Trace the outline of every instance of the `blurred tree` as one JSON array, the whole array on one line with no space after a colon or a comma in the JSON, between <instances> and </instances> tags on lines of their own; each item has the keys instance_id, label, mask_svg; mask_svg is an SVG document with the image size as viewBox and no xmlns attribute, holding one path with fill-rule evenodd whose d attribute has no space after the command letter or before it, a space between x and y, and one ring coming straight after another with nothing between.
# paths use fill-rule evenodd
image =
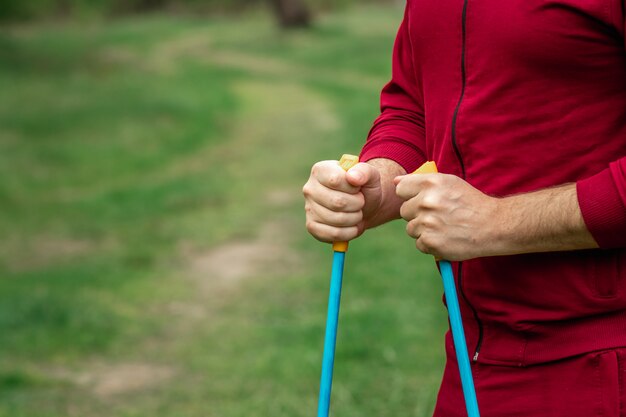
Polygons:
<instances>
[{"instance_id":1,"label":"blurred tree","mask_svg":"<svg viewBox=\"0 0 626 417\"><path fill-rule=\"evenodd\" d=\"M123 3L129 4L130 8L134 10L139 12L144 11L151 11L161 9L166 6L169 2L166 0L137 0L129 2L127 1L122 1L117 3L125 4Z\"/></svg>"},{"instance_id":2,"label":"blurred tree","mask_svg":"<svg viewBox=\"0 0 626 417\"><path fill-rule=\"evenodd\" d=\"M306 27L310 25L311 21L311 13L304 0L270 0L278 19L280 25L285 28L300 27Z\"/></svg>"},{"instance_id":3,"label":"blurred tree","mask_svg":"<svg viewBox=\"0 0 626 417\"><path fill-rule=\"evenodd\" d=\"M406 0L252 0L0 0L0 23L8 21L21 21L62 18L79 18L84 15L89 16L117 16L150 11L166 11L177 10L201 13L225 12L232 13L240 13L247 8L253 8L261 4L270 5L281 27L305 27L311 24L313 16L310 10L329 10L355 3L386 3L395 1L402 2Z\"/></svg>"},{"instance_id":4,"label":"blurred tree","mask_svg":"<svg viewBox=\"0 0 626 417\"><path fill-rule=\"evenodd\" d=\"M135 13L150 12L160 10L166 7L171 2L167 0L104 0L104 13L108 13L115 16L130 14ZM71 0L76 1L78 0Z\"/></svg>"}]
</instances>

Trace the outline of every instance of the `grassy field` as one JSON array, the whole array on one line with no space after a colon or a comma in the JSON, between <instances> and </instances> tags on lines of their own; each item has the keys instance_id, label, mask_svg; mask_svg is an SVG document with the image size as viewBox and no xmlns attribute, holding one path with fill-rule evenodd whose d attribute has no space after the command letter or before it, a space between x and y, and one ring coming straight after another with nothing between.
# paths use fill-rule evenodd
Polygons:
<instances>
[{"instance_id":1,"label":"grassy field","mask_svg":"<svg viewBox=\"0 0 626 417\"><path fill-rule=\"evenodd\" d=\"M314 29L281 34L266 15L252 15L236 20L155 16L107 22L10 27L0 30L0 325L0 416L114 416L291 417L315 415L331 254L329 247L312 240L304 229L300 189L314 161L357 152L377 112L378 92L388 77L391 46L402 13L400 9L364 8L322 18ZM416 253L401 221L367 233L352 245L347 261L333 391L334 416L429 416L432 410L443 361L443 334L447 323L433 260Z\"/></svg>"}]
</instances>

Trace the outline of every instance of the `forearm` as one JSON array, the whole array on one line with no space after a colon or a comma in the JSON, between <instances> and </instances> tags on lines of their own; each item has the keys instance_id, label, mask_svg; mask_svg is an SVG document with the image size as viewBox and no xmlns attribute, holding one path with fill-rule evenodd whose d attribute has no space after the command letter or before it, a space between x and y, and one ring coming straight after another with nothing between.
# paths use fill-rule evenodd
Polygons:
<instances>
[{"instance_id":1,"label":"forearm","mask_svg":"<svg viewBox=\"0 0 626 417\"><path fill-rule=\"evenodd\" d=\"M396 194L393 179L399 175L405 175L406 171L399 164L392 160L383 158L377 158L366 162L377 168L380 174L381 196L381 201L377 210L372 213L370 217L365 219L365 228L370 229L393 220L400 218L400 207L403 202Z\"/></svg>"},{"instance_id":2,"label":"forearm","mask_svg":"<svg viewBox=\"0 0 626 417\"><path fill-rule=\"evenodd\" d=\"M585 225L579 206L576 186L571 184L524 194L500 198L488 196L457 176L444 174L420 174L396 178L396 194L405 201L400 208L401 215L407 222L407 233L416 240L416 246L422 252L431 254L439 258L454 261L490 256L597 248L597 244Z\"/></svg>"},{"instance_id":3,"label":"forearm","mask_svg":"<svg viewBox=\"0 0 626 417\"><path fill-rule=\"evenodd\" d=\"M492 255L502 255L597 248L597 244L585 225L578 202L575 183L525 194L497 199L496 209L490 235L492 242L487 244L492 250Z\"/></svg>"}]
</instances>

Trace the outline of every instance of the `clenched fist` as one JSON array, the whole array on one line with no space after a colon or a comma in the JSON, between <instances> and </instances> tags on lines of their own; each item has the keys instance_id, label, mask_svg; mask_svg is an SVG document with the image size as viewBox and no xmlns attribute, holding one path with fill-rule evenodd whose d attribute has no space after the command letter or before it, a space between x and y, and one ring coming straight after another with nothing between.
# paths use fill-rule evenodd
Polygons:
<instances>
[{"instance_id":1,"label":"clenched fist","mask_svg":"<svg viewBox=\"0 0 626 417\"><path fill-rule=\"evenodd\" d=\"M380 206L382 201L381 175L377 168L367 163L359 163L346 172L339 165L338 161L322 161L315 164L312 168L310 176L303 188L303 193L305 198L306 226L309 233L322 242L349 241L361 235L368 226L368 221L374 217Z\"/></svg>"},{"instance_id":2,"label":"clenched fist","mask_svg":"<svg viewBox=\"0 0 626 417\"><path fill-rule=\"evenodd\" d=\"M435 256L440 259L461 260L492 254L494 230L502 226L498 205L499 199L488 196L481 192L459 177L443 174L418 174L398 177L393 181L397 184L396 191L397 195L406 202L401 205L400 214L407 222L407 233L416 240L416 246L421 251Z\"/></svg>"}]
</instances>

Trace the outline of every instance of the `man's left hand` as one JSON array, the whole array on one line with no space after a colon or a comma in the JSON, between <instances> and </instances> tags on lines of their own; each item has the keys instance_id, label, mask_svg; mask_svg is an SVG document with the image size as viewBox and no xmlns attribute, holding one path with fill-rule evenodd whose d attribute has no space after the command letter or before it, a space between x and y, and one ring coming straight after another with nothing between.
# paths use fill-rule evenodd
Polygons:
<instances>
[{"instance_id":1,"label":"man's left hand","mask_svg":"<svg viewBox=\"0 0 626 417\"><path fill-rule=\"evenodd\" d=\"M498 222L498 198L491 197L481 192L459 177L445 174L400 175L393 180L396 185L396 194L405 201L401 207L400 214L408 223L406 229L408 234L416 240L416 247L422 252L433 255L437 258L456 261L489 255L489 237Z\"/></svg>"}]
</instances>

